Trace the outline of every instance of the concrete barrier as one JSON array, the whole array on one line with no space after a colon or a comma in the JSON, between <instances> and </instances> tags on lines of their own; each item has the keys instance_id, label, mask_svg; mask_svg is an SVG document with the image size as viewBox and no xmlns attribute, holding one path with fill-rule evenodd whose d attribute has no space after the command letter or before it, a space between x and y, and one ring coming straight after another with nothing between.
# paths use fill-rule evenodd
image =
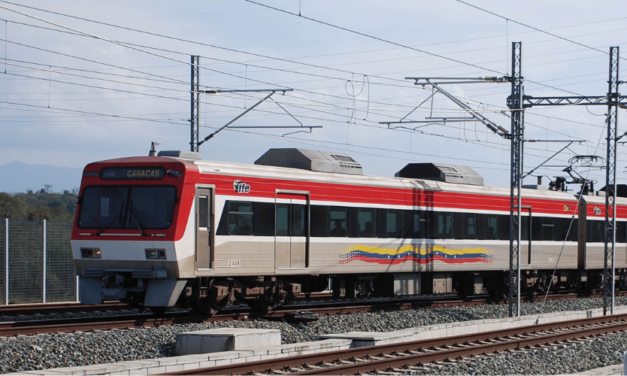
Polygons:
<instances>
[{"instance_id":1,"label":"concrete barrier","mask_svg":"<svg viewBox=\"0 0 627 376\"><path fill-rule=\"evenodd\" d=\"M227 351L246 350L277 347L281 345L281 337L280 330L276 329L250 329L228 328L222 328L188 332L176 333L176 355L184 355L210 353Z\"/></svg>"}]
</instances>

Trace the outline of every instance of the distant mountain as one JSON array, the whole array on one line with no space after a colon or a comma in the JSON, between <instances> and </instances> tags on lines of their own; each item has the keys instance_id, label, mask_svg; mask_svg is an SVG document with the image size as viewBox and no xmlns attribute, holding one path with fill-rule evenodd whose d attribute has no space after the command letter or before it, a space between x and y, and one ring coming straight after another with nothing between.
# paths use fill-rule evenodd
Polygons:
<instances>
[{"instance_id":1,"label":"distant mountain","mask_svg":"<svg viewBox=\"0 0 627 376\"><path fill-rule=\"evenodd\" d=\"M8 164L0 166L0 192L16 193L25 192L29 189L35 191L43 189L45 184L52 185L51 192L63 192L63 190L71 190L80 186L80 182L82 173L82 168L74 168L60 167L48 165L36 165L19 162L12 162Z\"/></svg>"}]
</instances>

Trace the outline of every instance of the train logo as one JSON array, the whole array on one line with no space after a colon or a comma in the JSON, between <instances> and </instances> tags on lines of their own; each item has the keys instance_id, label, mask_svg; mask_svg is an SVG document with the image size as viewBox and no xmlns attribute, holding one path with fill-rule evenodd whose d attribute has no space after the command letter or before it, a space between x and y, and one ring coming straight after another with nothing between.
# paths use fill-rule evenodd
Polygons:
<instances>
[{"instance_id":1,"label":"train logo","mask_svg":"<svg viewBox=\"0 0 627 376\"><path fill-rule=\"evenodd\" d=\"M601 215L601 209L598 207L594 207L593 211L595 215Z\"/></svg>"},{"instance_id":2,"label":"train logo","mask_svg":"<svg viewBox=\"0 0 627 376\"><path fill-rule=\"evenodd\" d=\"M248 184L244 182L237 180L235 182L234 180L233 187L235 192L238 193L248 194L250 192L251 188L252 187Z\"/></svg>"},{"instance_id":3,"label":"train logo","mask_svg":"<svg viewBox=\"0 0 627 376\"><path fill-rule=\"evenodd\" d=\"M436 245L429 249L421 249L412 245L408 245L395 249L389 249L360 245L355 245L343 251L340 255L339 264L347 264L353 261L361 261L380 264L393 265L403 263L408 261L420 264L429 264L435 261L439 261L449 264L474 263L480 262L489 264L493 262L493 253L484 249L473 249L451 250L441 246Z\"/></svg>"}]
</instances>

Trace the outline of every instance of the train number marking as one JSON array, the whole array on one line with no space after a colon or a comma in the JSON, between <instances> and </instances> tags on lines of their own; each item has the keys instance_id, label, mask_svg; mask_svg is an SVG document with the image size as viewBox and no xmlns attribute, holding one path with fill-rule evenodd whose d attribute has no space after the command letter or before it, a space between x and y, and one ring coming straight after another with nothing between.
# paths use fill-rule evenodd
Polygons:
<instances>
[{"instance_id":1,"label":"train number marking","mask_svg":"<svg viewBox=\"0 0 627 376\"><path fill-rule=\"evenodd\" d=\"M245 193L245 194L249 193L251 188L250 185L244 182L237 180L236 179L233 183L233 187L235 192L240 193Z\"/></svg>"},{"instance_id":2,"label":"train number marking","mask_svg":"<svg viewBox=\"0 0 627 376\"><path fill-rule=\"evenodd\" d=\"M230 267L240 267L240 260L227 260L227 266Z\"/></svg>"}]
</instances>

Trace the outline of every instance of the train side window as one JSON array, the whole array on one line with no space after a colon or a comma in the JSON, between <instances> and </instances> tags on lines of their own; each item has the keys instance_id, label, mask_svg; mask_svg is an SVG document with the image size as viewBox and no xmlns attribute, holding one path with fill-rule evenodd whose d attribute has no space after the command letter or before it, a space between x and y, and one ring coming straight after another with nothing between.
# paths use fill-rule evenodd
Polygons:
<instances>
[{"instance_id":1,"label":"train side window","mask_svg":"<svg viewBox=\"0 0 627 376\"><path fill-rule=\"evenodd\" d=\"M404 225L403 218L403 211L399 210L387 210L385 217L386 222L385 227L386 231L385 231L387 238L399 238L403 237L403 229Z\"/></svg>"},{"instance_id":2,"label":"train side window","mask_svg":"<svg viewBox=\"0 0 627 376\"><path fill-rule=\"evenodd\" d=\"M616 242L619 243L626 243L627 241L627 222L621 221L616 221Z\"/></svg>"},{"instance_id":3,"label":"train side window","mask_svg":"<svg viewBox=\"0 0 627 376\"><path fill-rule=\"evenodd\" d=\"M377 220L378 224L377 229L378 227L378 237L381 238L387 238L387 230L386 223L387 213L387 209L379 209L378 212L378 216Z\"/></svg>"},{"instance_id":4,"label":"train side window","mask_svg":"<svg viewBox=\"0 0 627 376\"><path fill-rule=\"evenodd\" d=\"M276 236L289 236L289 204L276 204L276 233L275 231Z\"/></svg>"},{"instance_id":5,"label":"train side window","mask_svg":"<svg viewBox=\"0 0 627 376\"><path fill-rule=\"evenodd\" d=\"M555 240L555 227L554 218L546 217L534 217L532 221L532 240L542 241L551 240Z\"/></svg>"},{"instance_id":6,"label":"train side window","mask_svg":"<svg viewBox=\"0 0 627 376\"><path fill-rule=\"evenodd\" d=\"M266 203L254 202L254 236L274 236L274 227L275 219L274 215L275 209L275 203Z\"/></svg>"},{"instance_id":7,"label":"train side window","mask_svg":"<svg viewBox=\"0 0 627 376\"><path fill-rule=\"evenodd\" d=\"M486 230L485 237L486 239L495 240L499 239L499 220L498 215L486 215Z\"/></svg>"},{"instance_id":8,"label":"train side window","mask_svg":"<svg viewBox=\"0 0 627 376\"><path fill-rule=\"evenodd\" d=\"M498 239L501 240L510 240L510 216L508 215L499 215L498 218Z\"/></svg>"},{"instance_id":9,"label":"train side window","mask_svg":"<svg viewBox=\"0 0 627 376\"><path fill-rule=\"evenodd\" d=\"M604 225L604 221L592 220L587 220L587 237L586 242L602 242L603 240Z\"/></svg>"},{"instance_id":10,"label":"train side window","mask_svg":"<svg viewBox=\"0 0 627 376\"><path fill-rule=\"evenodd\" d=\"M478 239L494 240L498 239L498 215L481 214L477 214L478 234Z\"/></svg>"},{"instance_id":11,"label":"train side window","mask_svg":"<svg viewBox=\"0 0 627 376\"><path fill-rule=\"evenodd\" d=\"M542 240L551 241L555 240L555 227L554 218L546 217L544 217L542 221Z\"/></svg>"},{"instance_id":12,"label":"train side window","mask_svg":"<svg viewBox=\"0 0 627 376\"><path fill-rule=\"evenodd\" d=\"M407 232L407 237L417 239L425 239L429 237L429 212L421 211L409 211L405 213L405 225Z\"/></svg>"},{"instance_id":13,"label":"train side window","mask_svg":"<svg viewBox=\"0 0 627 376\"><path fill-rule=\"evenodd\" d=\"M229 216L228 235L253 235L253 204L249 202L230 201L229 206Z\"/></svg>"},{"instance_id":14,"label":"train side window","mask_svg":"<svg viewBox=\"0 0 627 376\"><path fill-rule=\"evenodd\" d=\"M530 217L524 212L525 211L521 212L521 240L525 241L530 239L529 238L529 223Z\"/></svg>"},{"instance_id":15,"label":"train side window","mask_svg":"<svg viewBox=\"0 0 627 376\"><path fill-rule=\"evenodd\" d=\"M291 231L291 236L297 236L301 237L306 236L306 226L307 222L306 213L306 205L294 204L292 206L292 211L291 222L292 226Z\"/></svg>"},{"instance_id":16,"label":"train side window","mask_svg":"<svg viewBox=\"0 0 627 376\"><path fill-rule=\"evenodd\" d=\"M228 213L229 209L230 201L227 200L223 208L222 214L221 214L217 230L216 235L228 235Z\"/></svg>"},{"instance_id":17,"label":"train side window","mask_svg":"<svg viewBox=\"0 0 627 376\"><path fill-rule=\"evenodd\" d=\"M334 237L347 237L347 227L348 223L347 216L347 208L337 207L330 207L329 214L329 226L330 224L329 232L329 236Z\"/></svg>"},{"instance_id":18,"label":"train side window","mask_svg":"<svg viewBox=\"0 0 627 376\"><path fill-rule=\"evenodd\" d=\"M561 242L566 240L569 241L572 239L571 232L574 231L576 225L574 222L571 227L571 218L554 218L555 230L555 240Z\"/></svg>"},{"instance_id":19,"label":"train side window","mask_svg":"<svg viewBox=\"0 0 627 376\"><path fill-rule=\"evenodd\" d=\"M478 235L477 220L477 215L470 213L454 213L455 231L455 239L477 239Z\"/></svg>"},{"instance_id":20,"label":"train side window","mask_svg":"<svg viewBox=\"0 0 627 376\"><path fill-rule=\"evenodd\" d=\"M377 217L376 209L362 208L350 208L350 237L376 237Z\"/></svg>"},{"instance_id":21,"label":"train side window","mask_svg":"<svg viewBox=\"0 0 627 376\"><path fill-rule=\"evenodd\" d=\"M311 206L311 237L329 237L329 206Z\"/></svg>"},{"instance_id":22,"label":"train side window","mask_svg":"<svg viewBox=\"0 0 627 376\"><path fill-rule=\"evenodd\" d=\"M578 241L578 220L579 219L575 218L572 220L572 224L568 233L568 241ZM570 223L571 219L569 219Z\"/></svg>"},{"instance_id":23,"label":"train side window","mask_svg":"<svg viewBox=\"0 0 627 376\"><path fill-rule=\"evenodd\" d=\"M435 226L434 231L434 238L443 239L452 239L454 235L454 217L453 213L441 212L434 212L434 222Z\"/></svg>"}]
</instances>

